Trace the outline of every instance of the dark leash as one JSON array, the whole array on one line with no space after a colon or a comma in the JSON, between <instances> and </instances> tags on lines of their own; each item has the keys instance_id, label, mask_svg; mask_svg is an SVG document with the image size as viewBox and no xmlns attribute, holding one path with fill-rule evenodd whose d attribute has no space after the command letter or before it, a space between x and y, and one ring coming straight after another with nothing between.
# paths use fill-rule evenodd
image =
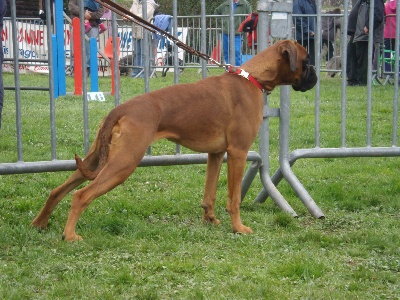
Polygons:
<instances>
[{"instance_id":1,"label":"dark leash","mask_svg":"<svg viewBox=\"0 0 400 300\"><path fill-rule=\"evenodd\" d=\"M172 43L191 54L213 63L220 67L229 67L229 64L223 64L215 60L210 56L206 54L200 52L187 45L169 33L163 30L142 18L134 14L111 0L93 0L101 5L111 10L126 19L131 21L149 31L155 34L165 38Z\"/></svg>"}]
</instances>

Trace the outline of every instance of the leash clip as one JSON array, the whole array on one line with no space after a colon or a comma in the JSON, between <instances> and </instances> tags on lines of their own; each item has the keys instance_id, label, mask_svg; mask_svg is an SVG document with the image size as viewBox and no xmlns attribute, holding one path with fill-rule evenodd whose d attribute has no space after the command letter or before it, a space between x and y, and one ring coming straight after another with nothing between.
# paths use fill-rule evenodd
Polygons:
<instances>
[{"instance_id":1,"label":"leash clip","mask_svg":"<svg viewBox=\"0 0 400 300\"><path fill-rule=\"evenodd\" d=\"M239 75L247 79L248 80L249 80L249 76L250 74L244 70L242 68L241 71L238 75Z\"/></svg>"}]
</instances>

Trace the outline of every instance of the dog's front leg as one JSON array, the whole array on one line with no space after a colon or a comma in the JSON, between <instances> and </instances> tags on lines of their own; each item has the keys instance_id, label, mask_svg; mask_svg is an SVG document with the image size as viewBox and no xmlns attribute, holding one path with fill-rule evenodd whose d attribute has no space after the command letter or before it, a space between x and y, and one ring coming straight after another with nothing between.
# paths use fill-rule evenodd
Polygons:
<instances>
[{"instance_id":1,"label":"dog's front leg","mask_svg":"<svg viewBox=\"0 0 400 300\"><path fill-rule=\"evenodd\" d=\"M220 221L216 218L214 208L216 199L216 195L218 180L223 159L225 152L219 153L209 153L208 155L206 177L206 181L204 193L204 197L201 205L203 209L203 221L212 223L216 224L220 224Z\"/></svg>"},{"instance_id":2,"label":"dog's front leg","mask_svg":"<svg viewBox=\"0 0 400 300\"><path fill-rule=\"evenodd\" d=\"M228 197L226 209L230 215L231 219L233 232L238 233L252 233L252 229L243 225L240 216L241 190L241 184L246 162L247 151L237 150L228 151Z\"/></svg>"}]
</instances>

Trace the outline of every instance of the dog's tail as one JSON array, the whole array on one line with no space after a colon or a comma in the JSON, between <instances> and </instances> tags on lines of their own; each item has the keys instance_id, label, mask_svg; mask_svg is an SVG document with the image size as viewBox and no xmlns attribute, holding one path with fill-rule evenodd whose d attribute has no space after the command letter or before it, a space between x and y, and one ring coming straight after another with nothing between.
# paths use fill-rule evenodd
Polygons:
<instances>
[{"instance_id":1,"label":"dog's tail","mask_svg":"<svg viewBox=\"0 0 400 300\"><path fill-rule=\"evenodd\" d=\"M96 178L98 174L96 171L98 170L93 171L89 170L85 165L83 160L82 159L79 155L75 154L75 159L77 167L83 176L84 177L89 180L92 180Z\"/></svg>"},{"instance_id":2,"label":"dog's tail","mask_svg":"<svg viewBox=\"0 0 400 300\"><path fill-rule=\"evenodd\" d=\"M114 114L111 112L103 121L100 125L94 142L91 148L85 158L83 159L76 154L75 155L75 159L77 167L81 173L83 177L89 180L94 180L98 175L105 165L108 159L109 150L109 146L111 142L112 135L112 131L119 119L119 116Z\"/></svg>"}]
</instances>

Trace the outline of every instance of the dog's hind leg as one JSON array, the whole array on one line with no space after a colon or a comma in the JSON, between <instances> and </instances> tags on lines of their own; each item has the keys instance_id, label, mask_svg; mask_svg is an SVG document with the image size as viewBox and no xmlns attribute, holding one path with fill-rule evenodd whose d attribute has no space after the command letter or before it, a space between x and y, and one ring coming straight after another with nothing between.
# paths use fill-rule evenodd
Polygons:
<instances>
[{"instance_id":1,"label":"dog's hind leg","mask_svg":"<svg viewBox=\"0 0 400 300\"><path fill-rule=\"evenodd\" d=\"M230 215L232 224L232 228L235 233L252 233L252 230L250 228L243 225L240 216L241 190L241 184L246 162L247 151L239 150L234 150L230 149L232 150L228 150L228 198L226 207L227 211Z\"/></svg>"},{"instance_id":2,"label":"dog's hind leg","mask_svg":"<svg viewBox=\"0 0 400 300\"><path fill-rule=\"evenodd\" d=\"M49 218L52 212L56 206L68 193L88 179L84 178L79 170L77 170L72 174L68 180L58 187L52 190L44 206L40 212L37 216L33 221L31 225L39 228L43 229L47 227Z\"/></svg>"},{"instance_id":3,"label":"dog's hind leg","mask_svg":"<svg viewBox=\"0 0 400 300\"><path fill-rule=\"evenodd\" d=\"M136 159L133 159L134 155L128 155L125 149L115 157L110 159L94 180L85 187L75 192L73 196L68 218L63 235L63 239L69 241L81 240L83 238L75 233L76 225L80 215L84 210L93 200L109 191L125 181L133 172L138 164L139 164L144 154Z\"/></svg>"},{"instance_id":4,"label":"dog's hind leg","mask_svg":"<svg viewBox=\"0 0 400 300\"><path fill-rule=\"evenodd\" d=\"M223 159L225 152L219 153L209 153L208 155L206 177L206 181L205 185L204 196L201 206L203 209L203 221L204 221L216 224L220 224L220 221L216 218L214 208L216 199L216 195L218 180Z\"/></svg>"},{"instance_id":5,"label":"dog's hind leg","mask_svg":"<svg viewBox=\"0 0 400 300\"><path fill-rule=\"evenodd\" d=\"M49 218L52 212L59 202L71 191L89 179L84 177L80 170L76 170L63 184L52 190L44 206L40 212L31 224L33 227L37 227L43 229L47 227ZM98 163L98 158L96 150L96 145L93 145L85 158L85 162L92 168L96 167Z\"/></svg>"},{"instance_id":6,"label":"dog's hind leg","mask_svg":"<svg viewBox=\"0 0 400 300\"><path fill-rule=\"evenodd\" d=\"M80 215L84 210L93 200L109 191L125 181L133 172L139 164L145 154L147 148L153 140L155 129L148 128L144 130L144 125L139 126L122 125L119 129L114 131L109 150L107 162L94 180L90 184L74 193L67 222L64 230L63 239L69 241L81 240L82 238L75 233L76 225ZM146 131L146 135L142 134Z\"/></svg>"}]
</instances>

